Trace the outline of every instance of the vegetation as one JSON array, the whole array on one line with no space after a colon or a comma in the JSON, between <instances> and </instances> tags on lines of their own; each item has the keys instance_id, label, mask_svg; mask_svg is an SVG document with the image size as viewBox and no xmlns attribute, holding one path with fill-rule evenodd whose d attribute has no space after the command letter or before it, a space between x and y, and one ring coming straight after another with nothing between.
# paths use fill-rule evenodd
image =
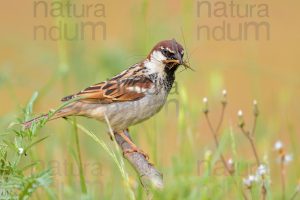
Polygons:
<instances>
[{"instance_id":1,"label":"vegetation","mask_svg":"<svg viewBox=\"0 0 300 200\"><path fill-rule=\"evenodd\" d=\"M176 75L176 80L166 105L160 113L143 123L129 128L133 141L150 156L150 161L163 175L165 188L161 191L152 191L153 199L203 199L278 199L295 200L300 198L300 148L298 144L299 138L299 66L296 45L297 31L289 31L286 20L299 19L290 13L299 13L294 3L285 7L291 9L286 18L282 18L282 3L270 2L271 41L202 41L195 37L197 25L210 24L217 25L225 19L214 17L210 18L196 17L194 1L182 1L179 5L146 0L141 3L118 2L118 3L105 1L105 17L100 18L107 26L106 39L94 40L89 39L76 41L59 40L55 41L33 40L27 36L32 27L32 19L28 20L24 17L24 25L15 27L20 33L10 30L7 36L0 37L1 50L0 77L1 108L0 113L0 199L146 199L147 195L135 172L123 156L115 142L110 139L109 125L80 117L50 121L44 120L34 124L28 129L24 129L20 123L46 113L53 114L60 104L59 99L112 76L144 58L155 43L160 40L174 38L185 46L186 57L195 71L181 69ZM47 26L51 27L61 21L66 25L86 18L59 17L33 18L35 24L40 20ZM226 22L235 24L236 19L228 17ZM19 15L14 16L18 22L22 15L21 10ZM18 12L9 11L12 16ZM24 0L20 5L27 5Z\"/></svg>"}]
</instances>

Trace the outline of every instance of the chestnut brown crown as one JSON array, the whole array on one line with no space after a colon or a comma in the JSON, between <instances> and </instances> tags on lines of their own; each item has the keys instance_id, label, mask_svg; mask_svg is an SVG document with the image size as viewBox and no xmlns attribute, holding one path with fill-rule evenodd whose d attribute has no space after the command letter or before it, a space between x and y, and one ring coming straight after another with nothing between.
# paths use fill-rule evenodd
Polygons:
<instances>
[{"instance_id":1,"label":"chestnut brown crown","mask_svg":"<svg viewBox=\"0 0 300 200\"><path fill-rule=\"evenodd\" d=\"M178 60L180 64L181 63L183 62L184 50L181 44L180 44L174 39L170 40L165 40L161 41L155 45L149 55L154 51L159 51L165 56L167 60Z\"/></svg>"}]
</instances>

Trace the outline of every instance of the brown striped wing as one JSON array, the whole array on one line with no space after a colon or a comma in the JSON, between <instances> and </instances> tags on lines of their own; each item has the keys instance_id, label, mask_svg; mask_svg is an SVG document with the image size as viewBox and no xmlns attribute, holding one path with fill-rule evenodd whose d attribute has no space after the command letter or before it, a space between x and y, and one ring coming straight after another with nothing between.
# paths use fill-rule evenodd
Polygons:
<instances>
[{"instance_id":1,"label":"brown striped wing","mask_svg":"<svg viewBox=\"0 0 300 200\"><path fill-rule=\"evenodd\" d=\"M63 101L67 101L76 97L79 97L81 102L92 103L98 103L107 104L115 102L134 101L144 97L147 90L151 88L153 85L152 81L148 78L143 76L141 77L137 77L121 79L117 80L113 79L108 81L99 83L91 86L74 95L67 96L61 100Z\"/></svg>"}]
</instances>

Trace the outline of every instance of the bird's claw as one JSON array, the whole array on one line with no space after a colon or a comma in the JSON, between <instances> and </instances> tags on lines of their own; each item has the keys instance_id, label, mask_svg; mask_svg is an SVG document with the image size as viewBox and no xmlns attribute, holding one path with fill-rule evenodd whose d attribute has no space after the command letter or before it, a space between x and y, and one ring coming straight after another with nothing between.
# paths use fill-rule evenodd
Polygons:
<instances>
[{"instance_id":1,"label":"bird's claw","mask_svg":"<svg viewBox=\"0 0 300 200\"><path fill-rule=\"evenodd\" d=\"M126 149L123 153L124 157L126 154L137 153L141 154L146 158L144 159L149 160L149 155L140 149L136 147L132 147L131 149Z\"/></svg>"}]
</instances>

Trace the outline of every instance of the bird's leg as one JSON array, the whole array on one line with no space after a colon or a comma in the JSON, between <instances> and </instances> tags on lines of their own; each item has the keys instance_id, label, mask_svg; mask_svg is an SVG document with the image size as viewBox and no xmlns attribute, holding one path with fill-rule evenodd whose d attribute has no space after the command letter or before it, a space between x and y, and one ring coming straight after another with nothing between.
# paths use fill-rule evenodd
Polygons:
<instances>
[{"instance_id":1,"label":"bird's leg","mask_svg":"<svg viewBox=\"0 0 300 200\"><path fill-rule=\"evenodd\" d=\"M125 155L129 153L133 153L136 152L142 154L148 161L149 157L144 151L143 151L136 146L131 140L124 132L124 130L120 131L115 132L122 137L130 146L132 148L124 150L123 153ZM127 130L128 132L128 129Z\"/></svg>"}]
</instances>

